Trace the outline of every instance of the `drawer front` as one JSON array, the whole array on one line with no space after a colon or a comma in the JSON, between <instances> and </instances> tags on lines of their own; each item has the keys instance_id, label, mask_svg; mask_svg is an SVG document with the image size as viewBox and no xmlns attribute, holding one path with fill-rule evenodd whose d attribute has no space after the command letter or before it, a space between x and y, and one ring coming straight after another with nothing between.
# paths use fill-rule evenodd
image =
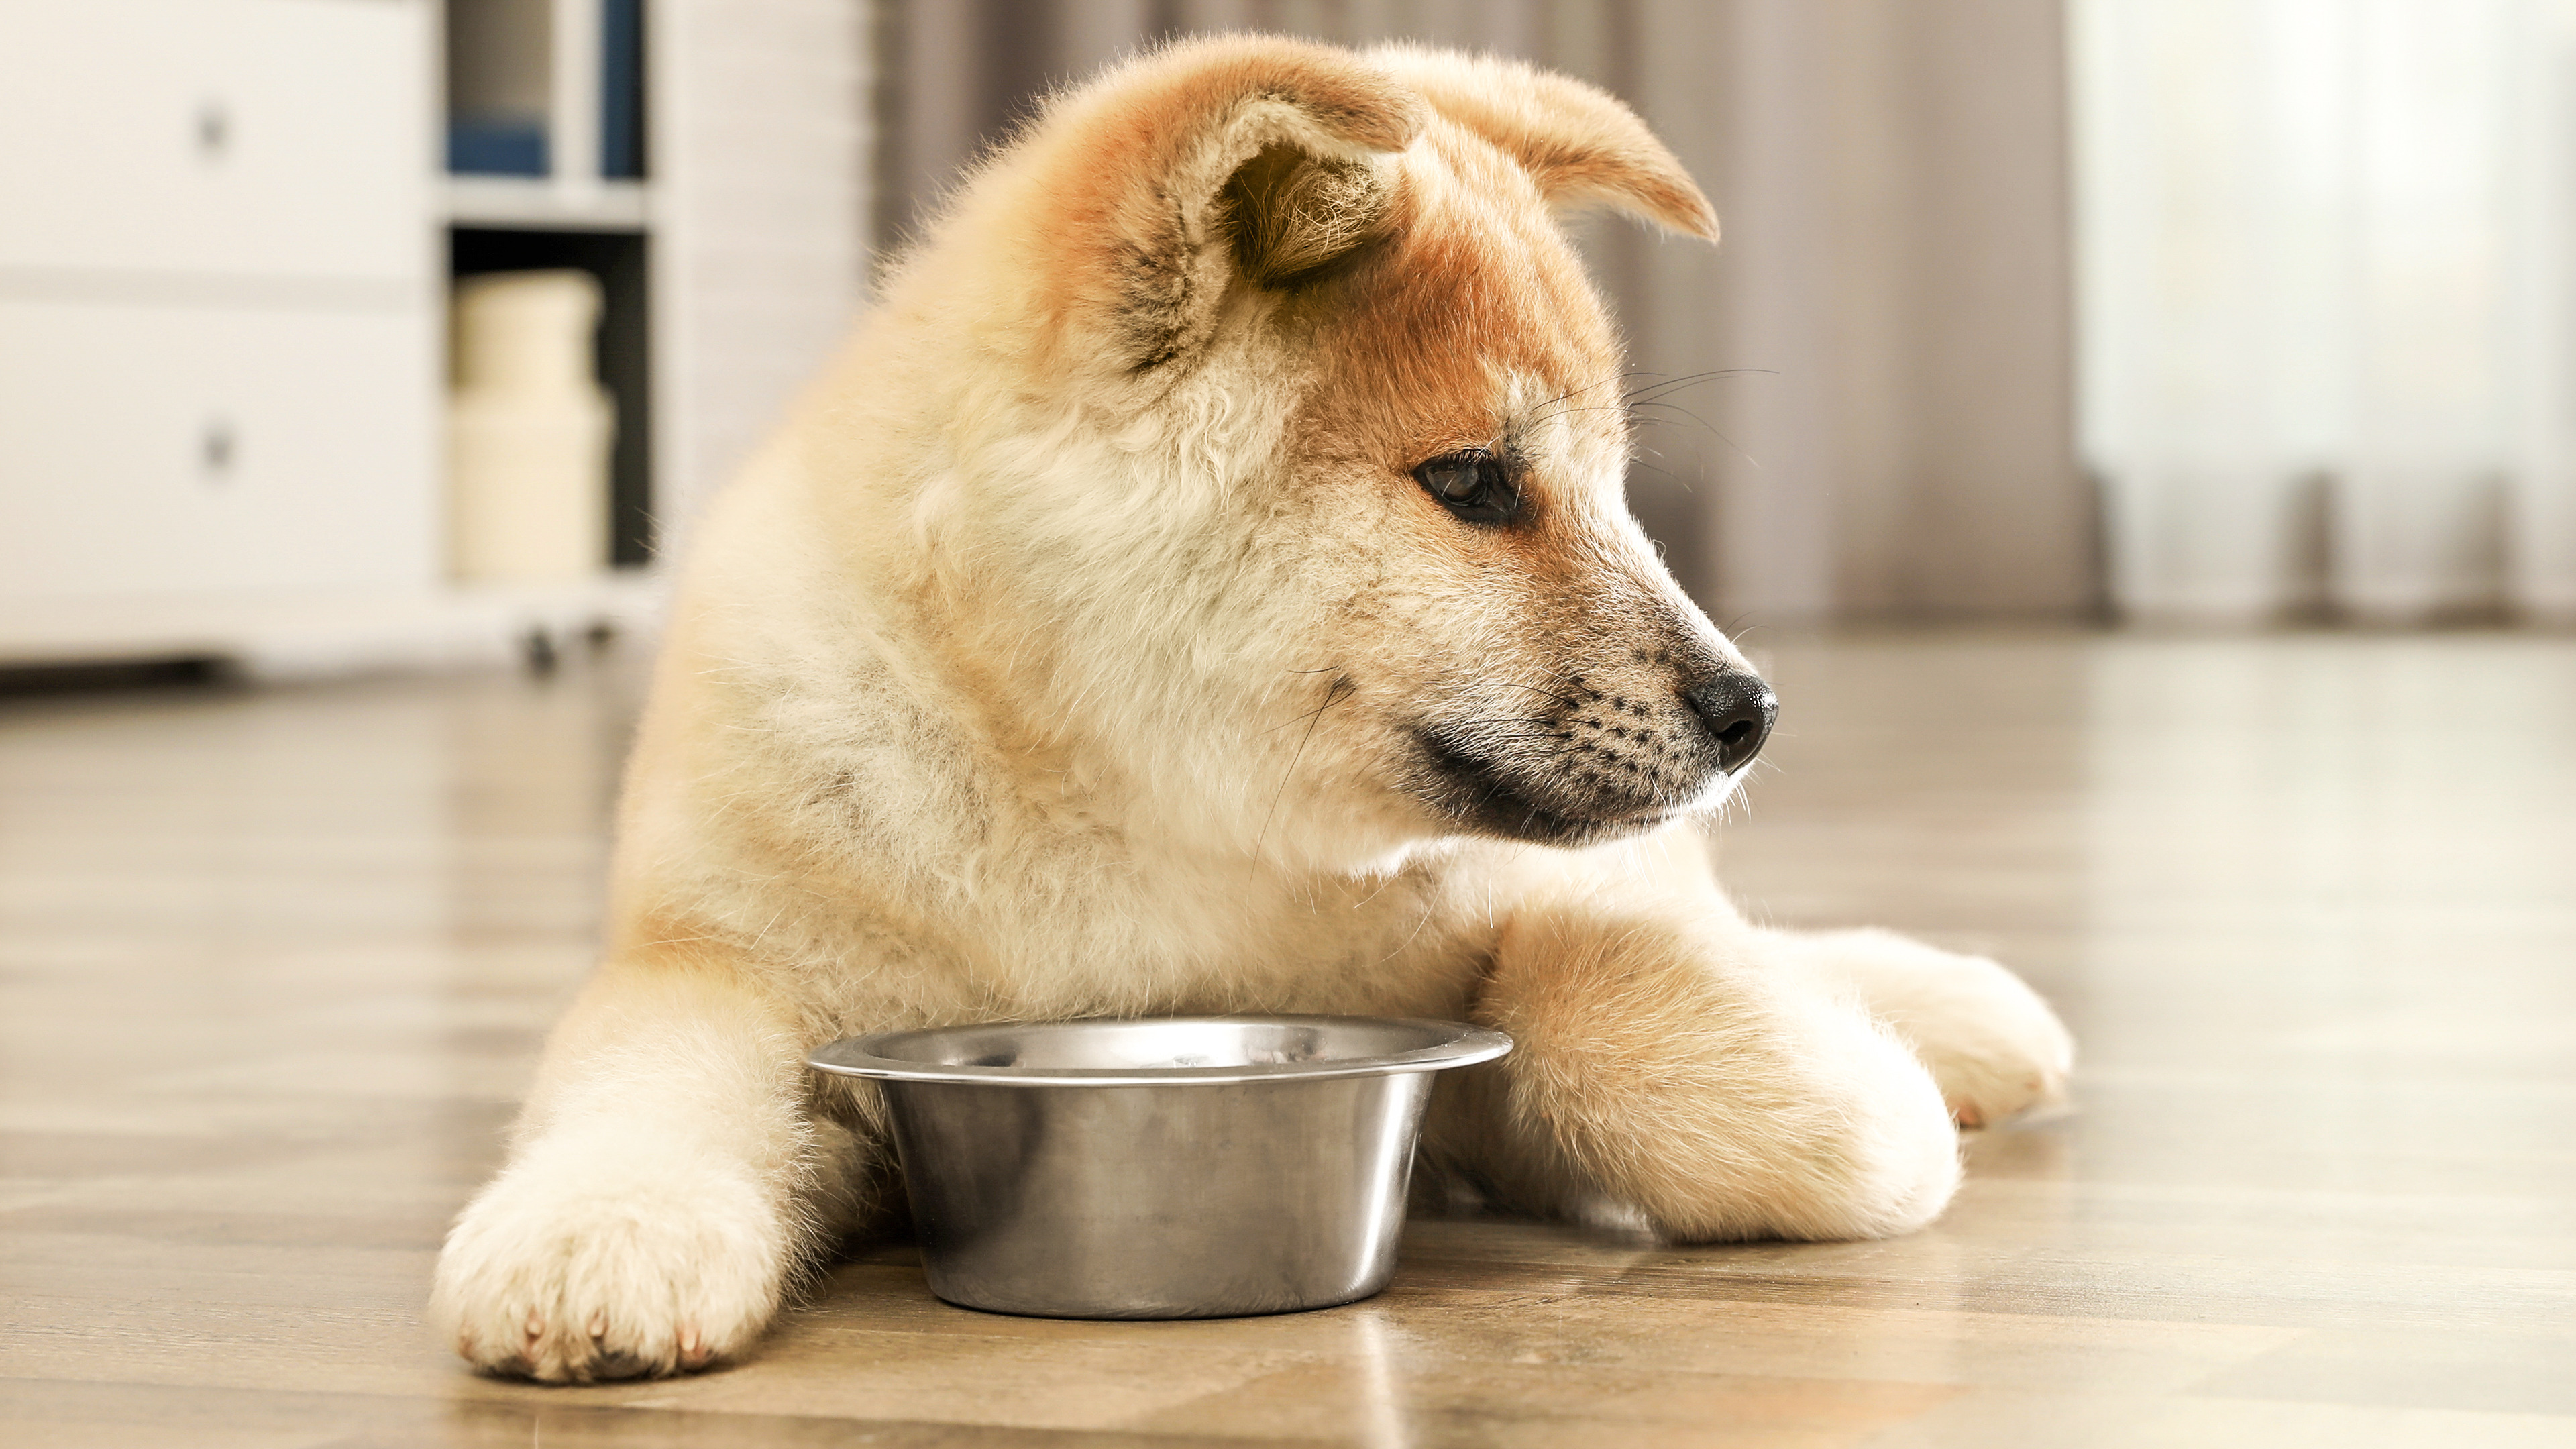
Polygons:
<instances>
[{"instance_id":1,"label":"drawer front","mask_svg":"<svg viewBox=\"0 0 2576 1449\"><path fill-rule=\"evenodd\" d=\"M192 591L425 586L438 577L440 536L433 418L438 402L435 341L428 312L291 312L0 301L0 597L29 598Z\"/></svg>"},{"instance_id":2,"label":"drawer front","mask_svg":"<svg viewBox=\"0 0 2576 1449\"><path fill-rule=\"evenodd\" d=\"M0 18L0 268L179 272L235 276L418 280L432 268L429 12L418 0L5 0Z\"/></svg>"}]
</instances>

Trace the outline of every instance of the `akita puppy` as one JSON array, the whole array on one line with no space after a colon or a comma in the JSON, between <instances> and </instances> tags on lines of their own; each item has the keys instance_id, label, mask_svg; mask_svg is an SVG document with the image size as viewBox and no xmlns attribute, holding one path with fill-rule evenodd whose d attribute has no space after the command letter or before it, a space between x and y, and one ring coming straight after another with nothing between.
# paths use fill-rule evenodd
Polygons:
<instances>
[{"instance_id":1,"label":"akita puppy","mask_svg":"<svg viewBox=\"0 0 2576 1449\"><path fill-rule=\"evenodd\" d=\"M809 1048L851 1033L988 1020L1245 1011L1464 1017L1509 1031L1518 1050L1446 1088L1426 1129L1425 1163L1523 1211L1625 1213L1678 1240L1875 1238L1929 1222L1959 1180L1955 1123L1999 1118L2056 1087L2070 1042L2042 1002L2003 968L1880 933L1792 934L1748 923L1713 883L1696 833L1765 740L1771 692L1668 575L1622 502L1630 449L1618 342L1556 217L1602 204L1713 240L1709 203L1637 117L1601 91L1509 62L1398 46L1366 52L1244 36L1172 44L1069 93L969 179L828 378L703 522L626 783L607 958L551 1039L504 1170L463 1212L438 1266L434 1315L471 1364L550 1381L672 1372L743 1353L827 1244L878 1221L894 1191L877 1097L802 1066Z\"/></svg>"}]
</instances>

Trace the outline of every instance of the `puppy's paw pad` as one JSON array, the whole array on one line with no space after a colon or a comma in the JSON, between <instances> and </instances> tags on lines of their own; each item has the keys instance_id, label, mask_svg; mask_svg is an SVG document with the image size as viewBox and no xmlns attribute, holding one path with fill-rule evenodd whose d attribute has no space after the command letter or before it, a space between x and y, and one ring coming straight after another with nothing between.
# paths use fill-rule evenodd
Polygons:
<instances>
[{"instance_id":1,"label":"puppy's paw pad","mask_svg":"<svg viewBox=\"0 0 2576 1449\"><path fill-rule=\"evenodd\" d=\"M440 1258L432 1308L462 1358L481 1371L549 1382L584 1382L646 1377L699 1369L738 1355L755 1339L776 1308L789 1250L775 1210L752 1185L715 1178L652 1181L551 1168L540 1160L503 1174L465 1212Z\"/></svg>"},{"instance_id":2,"label":"puppy's paw pad","mask_svg":"<svg viewBox=\"0 0 2576 1449\"><path fill-rule=\"evenodd\" d=\"M2024 1001L1998 993L1990 1011L1947 1021L1939 1035L1907 1033L1938 1084L1958 1126L1971 1129L1994 1125L2041 1104L2062 1100L2072 1063L2072 1041L2045 1006L2014 981Z\"/></svg>"},{"instance_id":3,"label":"puppy's paw pad","mask_svg":"<svg viewBox=\"0 0 2576 1449\"><path fill-rule=\"evenodd\" d=\"M2063 1078L2037 1074L2007 1083L1968 1066L1953 1063L1944 1086L1945 1099L1957 1127L1969 1130L1980 1129L2045 1103L2063 1099Z\"/></svg>"}]
</instances>

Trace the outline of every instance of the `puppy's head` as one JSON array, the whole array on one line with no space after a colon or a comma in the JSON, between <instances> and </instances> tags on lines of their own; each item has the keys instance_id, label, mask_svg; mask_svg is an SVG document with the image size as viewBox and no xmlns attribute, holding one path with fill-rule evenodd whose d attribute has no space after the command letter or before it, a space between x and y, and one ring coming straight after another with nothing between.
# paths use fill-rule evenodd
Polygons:
<instances>
[{"instance_id":1,"label":"puppy's head","mask_svg":"<svg viewBox=\"0 0 2576 1449\"><path fill-rule=\"evenodd\" d=\"M1609 203L1686 236L1716 237L1703 195L1630 111L1598 90L1513 63L1403 47L1361 54L1271 39L1232 37L1170 46L1063 98L970 186L892 304L966 328L977 392L949 404L946 474L916 504L950 595L972 601L983 653L1020 661L1024 707L1054 731L1121 750L1141 779L1243 832L1329 856L1459 832L1569 845L1640 830L1719 800L1770 731L1771 693L1666 573L1623 502L1630 448L1621 353L1601 303L1557 223L1567 208Z\"/></svg>"}]
</instances>

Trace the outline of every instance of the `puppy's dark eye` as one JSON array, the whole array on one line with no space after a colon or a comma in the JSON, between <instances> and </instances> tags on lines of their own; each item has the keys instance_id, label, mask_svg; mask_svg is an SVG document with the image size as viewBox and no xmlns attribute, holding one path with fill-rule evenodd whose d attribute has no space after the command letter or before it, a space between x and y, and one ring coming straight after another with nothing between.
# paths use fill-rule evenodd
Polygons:
<instances>
[{"instance_id":1,"label":"puppy's dark eye","mask_svg":"<svg viewBox=\"0 0 2576 1449\"><path fill-rule=\"evenodd\" d=\"M1519 511L1522 499L1502 458L1483 449L1449 454L1427 461L1413 470L1413 476L1431 497L1466 522L1490 524L1510 521Z\"/></svg>"}]
</instances>

